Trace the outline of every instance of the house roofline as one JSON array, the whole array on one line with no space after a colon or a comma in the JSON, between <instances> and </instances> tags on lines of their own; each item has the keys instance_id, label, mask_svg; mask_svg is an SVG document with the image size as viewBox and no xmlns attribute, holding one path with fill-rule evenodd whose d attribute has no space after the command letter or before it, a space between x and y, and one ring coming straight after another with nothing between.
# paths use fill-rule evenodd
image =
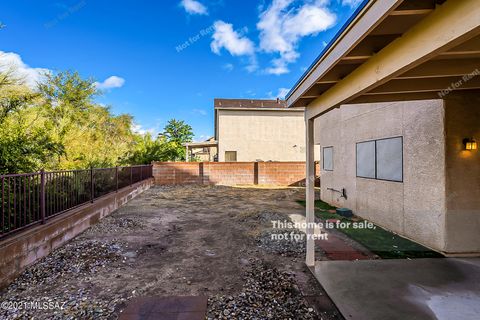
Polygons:
<instances>
[{"instance_id":1,"label":"house roofline","mask_svg":"<svg viewBox=\"0 0 480 320\"><path fill-rule=\"evenodd\" d=\"M304 108L297 108L293 109L289 108L251 108L233 107L215 107L215 110L223 110L242 111L265 111L294 112L302 112L306 109Z\"/></svg>"},{"instance_id":2,"label":"house roofline","mask_svg":"<svg viewBox=\"0 0 480 320\"><path fill-rule=\"evenodd\" d=\"M343 35L347 32L349 28L355 20L359 17L361 12L365 9L367 5L371 0L363 0L363 1L330 41L327 45L315 59L313 62L297 81L292 88L285 97L287 101L300 85L310 74L316 66L320 63L322 59L341 39Z\"/></svg>"}]
</instances>

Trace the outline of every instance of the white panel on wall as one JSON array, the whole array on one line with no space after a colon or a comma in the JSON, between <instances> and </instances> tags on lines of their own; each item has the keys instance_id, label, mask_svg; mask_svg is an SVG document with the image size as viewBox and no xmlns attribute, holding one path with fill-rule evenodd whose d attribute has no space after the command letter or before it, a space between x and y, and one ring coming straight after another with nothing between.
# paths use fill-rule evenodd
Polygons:
<instances>
[{"instance_id":1,"label":"white panel on wall","mask_svg":"<svg viewBox=\"0 0 480 320\"><path fill-rule=\"evenodd\" d=\"M377 179L396 181L403 181L403 140L400 136L396 138L385 139L381 140L377 140L377 147L376 145L377 152L376 156L377 166Z\"/></svg>"},{"instance_id":2,"label":"white panel on wall","mask_svg":"<svg viewBox=\"0 0 480 320\"><path fill-rule=\"evenodd\" d=\"M323 169L327 171L333 171L333 147L327 147L323 148Z\"/></svg>"},{"instance_id":3,"label":"white panel on wall","mask_svg":"<svg viewBox=\"0 0 480 320\"><path fill-rule=\"evenodd\" d=\"M367 142L357 143L356 148L357 176L359 177L370 178L375 179L375 172L376 174L375 165L375 141L369 141Z\"/></svg>"}]
</instances>

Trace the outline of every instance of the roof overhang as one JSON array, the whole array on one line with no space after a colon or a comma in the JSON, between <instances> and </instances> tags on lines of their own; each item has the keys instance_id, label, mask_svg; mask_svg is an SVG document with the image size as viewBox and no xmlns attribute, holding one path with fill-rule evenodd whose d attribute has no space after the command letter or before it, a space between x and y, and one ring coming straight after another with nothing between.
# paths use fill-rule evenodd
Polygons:
<instances>
[{"instance_id":1,"label":"roof overhang","mask_svg":"<svg viewBox=\"0 0 480 320\"><path fill-rule=\"evenodd\" d=\"M307 119L314 118L342 104L414 100L423 99L438 99L450 91L480 89L480 8L478 0L370 0L364 2L358 11L295 86L287 97L288 107L305 107Z\"/></svg>"},{"instance_id":2,"label":"roof overhang","mask_svg":"<svg viewBox=\"0 0 480 320\"><path fill-rule=\"evenodd\" d=\"M289 108L244 108L238 107L240 108L230 107L216 107L215 110L219 110L236 111L270 111L287 112L291 112L300 111L300 112L304 110L304 108L293 109Z\"/></svg>"},{"instance_id":3,"label":"roof overhang","mask_svg":"<svg viewBox=\"0 0 480 320\"><path fill-rule=\"evenodd\" d=\"M191 142L183 144L183 146L191 148L199 148L210 147L214 147L218 145L218 141L207 141L203 142Z\"/></svg>"}]
</instances>

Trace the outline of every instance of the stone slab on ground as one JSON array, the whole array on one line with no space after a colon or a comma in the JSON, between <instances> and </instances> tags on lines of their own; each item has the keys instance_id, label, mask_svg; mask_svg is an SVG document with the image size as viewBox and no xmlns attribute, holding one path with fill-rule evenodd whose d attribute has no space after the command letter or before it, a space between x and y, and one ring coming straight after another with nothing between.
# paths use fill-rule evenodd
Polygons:
<instances>
[{"instance_id":1,"label":"stone slab on ground","mask_svg":"<svg viewBox=\"0 0 480 320\"><path fill-rule=\"evenodd\" d=\"M349 260L347 261L360 260L373 259L373 253L370 256L358 250L339 237L329 232L328 236L328 240L319 240L315 241L316 246L321 249L329 260Z\"/></svg>"},{"instance_id":2,"label":"stone slab on ground","mask_svg":"<svg viewBox=\"0 0 480 320\"><path fill-rule=\"evenodd\" d=\"M327 237L323 239L315 241L315 247L322 252L321 258L324 257L329 260L347 260L351 261L356 260L377 259L377 256L361 245L344 234L337 230L331 229L327 231L323 230L318 227L319 223L324 223L320 219L316 219L317 224L314 229L314 234L320 238L320 235L327 235ZM300 214L289 214L289 218L295 223L301 226L306 226L306 221L305 216ZM301 232L306 233L306 229L304 227L303 229L299 229Z\"/></svg>"},{"instance_id":3,"label":"stone slab on ground","mask_svg":"<svg viewBox=\"0 0 480 320\"><path fill-rule=\"evenodd\" d=\"M470 320L479 319L480 309L480 258L462 259L444 259L384 260L340 261L320 261L316 263L314 274L346 319L361 320L380 320L429 319L448 320L455 319Z\"/></svg>"},{"instance_id":4,"label":"stone slab on ground","mask_svg":"<svg viewBox=\"0 0 480 320\"><path fill-rule=\"evenodd\" d=\"M141 297L131 300L128 305L119 318L121 320L148 320L152 319L159 320L201 320L205 319L207 307L207 297L201 296L191 296L185 297L174 296L170 297Z\"/></svg>"}]
</instances>

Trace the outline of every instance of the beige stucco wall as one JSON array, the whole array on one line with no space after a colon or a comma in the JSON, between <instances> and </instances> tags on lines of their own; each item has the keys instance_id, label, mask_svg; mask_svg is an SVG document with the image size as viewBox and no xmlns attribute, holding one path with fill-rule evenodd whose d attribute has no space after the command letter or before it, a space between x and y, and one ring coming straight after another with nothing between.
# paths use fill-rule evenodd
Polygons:
<instances>
[{"instance_id":1,"label":"beige stucco wall","mask_svg":"<svg viewBox=\"0 0 480 320\"><path fill-rule=\"evenodd\" d=\"M465 151L462 141L465 138L473 138L480 143L480 91L469 93L450 94L446 99L446 129L447 135L446 148L447 154L446 158L447 168L447 226L446 247L448 252L480 252L480 150L472 151Z\"/></svg>"},{"instance_id":2,"label":"beige stucco wall","mask_svg":"<svg viewBox=\"0 0 480 320\"><path fill-rule=\"evenodd\" d=\"M203 148L192 148L191 150L191 154L193 154L194 159L204 162L213 162L214 160L215 155L217 155L217 147L209 147ZM207 152L205 152L205 148L206 149L210 150Z\"/></svg>"},{"instance_id":3,"label":"beige stucco wall","mask_svg":"<svg viewBox=\"0 0 480 320\"><path fill-rule=\"evenodd\" d=\"M274 111L242 110L227 110L219 109L217 112L218 119L217 126L217 137L219 145L219 162L225 161L225 151L237 151L237 161L305 161L305 128L304 113L300 111Z\"/></svg>"},{"instance_id":4,"label":"beige stucco wall","mask_svg":"<svg viewBox=\"0 0 480 320\"><path fill-rule=\"evenodd\" d=\"M445 246L445 159L444 104L442 100L428 100L424 101L352 105L345 105L322 116L315 121L315 139L322 147L334 145L334 172L321 171L321 196L323 200L338 206L351 208L356 214L372 221L388 229L412 239L432 248L443 251ZM404 182L394 182L356 178L356 143L370 140L403 136ZM348 200L340 198L338 193L326 190L327 188L346 189Z\"/></svg>"}]
</instances>

